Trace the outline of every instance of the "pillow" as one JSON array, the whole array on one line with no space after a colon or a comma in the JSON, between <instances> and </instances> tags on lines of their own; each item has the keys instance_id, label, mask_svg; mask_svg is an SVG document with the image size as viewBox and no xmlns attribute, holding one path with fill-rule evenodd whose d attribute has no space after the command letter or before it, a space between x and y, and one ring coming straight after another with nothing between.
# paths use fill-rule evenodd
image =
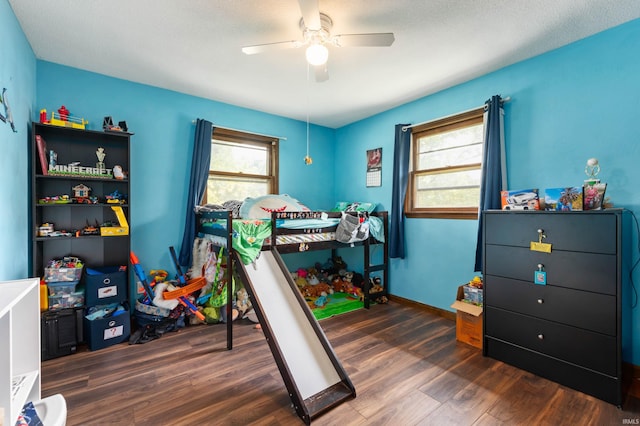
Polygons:
<instances>
[{"instance_id":1,"label":"pillow","mask_svg":"<svg viewBox=\"0 0 640 426\"><path fill-rule=\"evenodd\" d=\"M378 203L354 202L338 202L334 208L330 211L339 212L343 211L348 212L362 212L367 211L365 212L372 213L375 209Z\"/></svg>"},{"instance_id":2,"label":"pillow","mask_svg":"<svg viewBox=\"0 0 640 426\"><path fill-rule=\"evenodd\" d=\"M253 198L247 197L240 208L240 217L244 219L270 219L272 212L293 211L293 212L310 211L308 207L299 202L297 199L293 198L286 194L281 194L279 195L274 194Z\"/></svg>"}]
</instances>

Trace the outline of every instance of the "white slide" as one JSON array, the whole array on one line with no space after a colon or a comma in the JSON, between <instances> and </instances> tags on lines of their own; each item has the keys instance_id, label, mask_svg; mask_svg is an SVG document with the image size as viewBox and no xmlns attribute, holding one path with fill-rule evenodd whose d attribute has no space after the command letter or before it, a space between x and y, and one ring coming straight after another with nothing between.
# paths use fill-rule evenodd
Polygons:
<instances>
[{"instance_id":1,"label":"white slide","mask_svg":"<svg viewBox=\"0 0 640 426\"><path fill-rule=\"evenodd\" d=\"M236 257L237 269L243 279L269 344L299 416L308 424L314 418L347 399L355 397L355 390L314 316L299 292L279 254L274 250L263 251L253 264L245 265Z\"/></svg>"}]
</instances>

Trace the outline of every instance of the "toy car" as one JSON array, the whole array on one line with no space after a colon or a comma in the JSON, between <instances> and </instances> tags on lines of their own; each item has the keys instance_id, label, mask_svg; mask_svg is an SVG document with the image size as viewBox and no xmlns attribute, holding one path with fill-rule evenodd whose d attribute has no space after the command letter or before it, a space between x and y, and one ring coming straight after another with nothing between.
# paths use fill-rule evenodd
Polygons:
<instances>
[{"instance_id":1,"label":"toy car","mask_svg":"<svg viewBox=\"0 0 640 426\"><path fill-rule=\"evenodd\" d=\"M82 204L97 204L98 202L98 198L96 197L90 196L92 197L76 197L73 199L75 203Z\"/></svg>"},{"instance_id":2,"label":"toy car","mask_svg":"<svg viewBox=\"0 0 640 426\"><path fill-rule=\"evenodd\" d=\"M126 195L122 194L117 190L105 196L106 202L109 204L122 204L126 203L127 198Z\"/></svg>"}]
</instances>

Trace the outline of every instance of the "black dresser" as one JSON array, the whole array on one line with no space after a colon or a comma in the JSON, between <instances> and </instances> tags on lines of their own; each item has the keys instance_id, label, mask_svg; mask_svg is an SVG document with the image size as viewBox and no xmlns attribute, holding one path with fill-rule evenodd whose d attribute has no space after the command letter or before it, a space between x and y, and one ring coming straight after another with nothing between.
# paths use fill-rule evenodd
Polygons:
<instances>
[{"instance_id":1,"label":"black dresser","mask_svg":"<svg viewBox=\"0 0 640 426\"><path fill-rule=\"evenodd\" d=\"M483 354L502 361L619 406L623 403L622 359L630 350L630 309L627 295L629 242L625 234L631 234L627 210L614 209L588 212L498 211L483 211L484 337Z\"/></svg>"}]
</instances>

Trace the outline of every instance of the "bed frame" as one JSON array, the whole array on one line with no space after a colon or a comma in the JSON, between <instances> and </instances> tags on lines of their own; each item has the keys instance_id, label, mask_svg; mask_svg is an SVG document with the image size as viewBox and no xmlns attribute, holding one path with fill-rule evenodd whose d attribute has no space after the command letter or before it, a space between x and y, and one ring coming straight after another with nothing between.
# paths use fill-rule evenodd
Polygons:
<instances>
[{"instance_id":1,"label":"bed frame","mask_svg":"<svg viewBox=\"0 0 640 426\"><path fill-rule=\"evenodd\" d=\"M348 249L352 247L363 247L363 287L364 307L368 309L372 301L381 296L387 296L389 282L388 253L388 215L386 211L370 213L382 220L385 242L381 243L371 236L366 241L346 244L336 240L285 244L277 244L277 236L282 235L290 235L314 233L319 231L315 229L292 229L276 227L276 221L281 218L290 220L319 218L323 215L330 218L341 218L341 212L272 212L272 227L271 246L275 247L279 253L284 254L308 251L331 250L334 259L338 249ZM371 272L382 271L383 287L383 292L370 293L370 282ZM382 263L376 264L371 264L371 245L383 245ZM321 232L335 232L337 225L329 228L323 228Z\"/></svg>"},{"instance_id":2,"label":"bed frame","mask_svg":"<svg viewBox=\"0 0 640 426\"><path fill-rule=\"evenodd\" d=\"M301 243L277 244L278 236L283 235L292 235L335 232L337 225L320 229L298 229L280 228L276 227L276 221L280 219L294 220L311 219L323 217L334 218L341 218L341 212L309 211L311 212L273 212L271 216L271 237L269 242L263 245L263 250L270 250L274 248L281 254L311 251L331 250L331 257L335 258L337 250L361 247L363 248L363 305L368 310L373 300L382 296L388 296L389 276L388 253L388 212L384 211L370 213L370 215L379 217L382 221L385 242L381 243L371 236L364 241L347 244L335 240L325 241L313 241ZM239 219L232 219L232 211L208 211L198 213L197 229L198 233L214 235L226 239L226 247L229 252L229 259L233 259L232 237L233 229L230 221ZM383 291L371 293L370 277L372 272L382 271ZM371 245L383 245L382 263L371 264ZM203 224L213 220L226 220L227 224L226 229L204 227ZM227 291L227 317L231 319L232 294L231 281L229 279ZM227 321L227 348L232 349L232 332L231 321Z\"/></svg>"}]
</instances>

